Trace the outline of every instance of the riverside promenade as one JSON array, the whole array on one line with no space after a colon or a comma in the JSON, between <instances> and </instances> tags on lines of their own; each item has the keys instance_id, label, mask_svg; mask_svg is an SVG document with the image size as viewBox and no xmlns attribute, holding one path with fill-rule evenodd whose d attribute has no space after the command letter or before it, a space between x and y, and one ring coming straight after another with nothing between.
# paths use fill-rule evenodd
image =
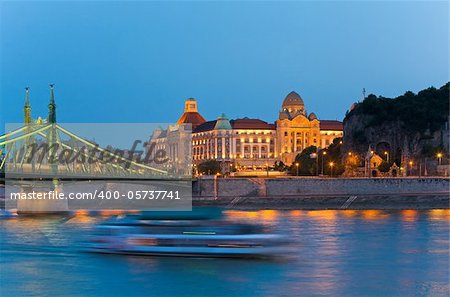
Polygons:
<instances>
[{"instance_id":1,"label":"riverside promenade","mask_svg":"<svg viewBox=\"0 0 450 297\"><path fill-rule=\"evenodd\" d=\"M207 177L193 181L193 206L219 206L238 209L351 209L359 210L368 209L450 209L450 177L428 177L388 178L324 178L296 177L270 178L219 178ZM4 206L5 185L0 185L0 205Z\"/></svg>"},{"instance_id":2,"label":"riverside promenade","mask_svg":"<svg viewBox=\"0 0 450 297\"><path fill-rule=\"evenodd\" d=\"M203 206L210 205L225 206L234 208L275 209L436 209L449 208L450 202L450 177L416 177L394 178L324 178L302 177L264 178L218 178L208 177L199 179L193 183L193 200L194 206Z\"/></svg>"}]
</instances>

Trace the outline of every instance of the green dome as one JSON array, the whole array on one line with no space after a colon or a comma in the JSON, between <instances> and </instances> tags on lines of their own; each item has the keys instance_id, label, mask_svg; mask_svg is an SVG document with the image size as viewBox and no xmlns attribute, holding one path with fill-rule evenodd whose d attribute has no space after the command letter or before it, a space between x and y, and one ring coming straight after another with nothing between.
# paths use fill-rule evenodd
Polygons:
<instances>
[{"instance_id":1,"label":"green dome","mask_svg":"<svg viewBox=\"0 0 450 297\"><path fill-rule=\"evenodd\" d=\"M217 130L231 130L232 128L232 127L229 120L228 119L225 115L226 114L221 114L223 115L219 116L216 122L214 129Z\"/></svg>"}]
</instances>

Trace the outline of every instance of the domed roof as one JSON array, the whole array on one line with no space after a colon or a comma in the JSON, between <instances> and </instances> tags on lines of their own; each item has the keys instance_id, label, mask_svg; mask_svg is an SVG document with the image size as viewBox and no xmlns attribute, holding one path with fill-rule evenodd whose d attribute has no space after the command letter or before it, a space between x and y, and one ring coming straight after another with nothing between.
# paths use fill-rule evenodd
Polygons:
<instances>
[{"instance_id":1,"label":"domed roof","mask_svg":"<svg viewBox=\"0 0 450 297\"><path fill-rule=\"evenodd\" d=\"M214 129L217 130L231 130L232 128L230 122L226 116L222 112L221 116L219 116L216 122Z\"/></svg>"},{"instance_id":2,"label":"domed roof","mask_svg":"<svg viewBox=\"0 0 450 297\"><path fill-rule=\"evenodd\" d=\"M199 125L205 122L206 120L197 112L185 112L180 118L177 122L177 124L192 124L192 128L194 129Z\"/></svg>"},{"instance_id":3,"label":"domed roof","mask_svg":"<svg viewBox=\"0 0 450 297\"><path fill-rule=\"evenodd\" d=\"M304 105L304 103L300 95L294 91L293 91L289 93L285 98L282 105L283 108L289 106L293 106Z\"/></svg>"},{"instance_id":4,"label":"domed roof","mask_svg":"<svg viewBox=\"0 0 450 297\"><path fill-rule=\"evenodd\" d=\"M317 117L314 112L310 114L309 113L308 119L311 120L317 119Z\"/></svg>"},{"instance_id":5,"label":"domed roof","mask_svg":"<svg viewBox=\"0 0 450 297\"><path fill-rule=\"evenodd\" d=\"M192 125L192 129L194 129L201 124L202 124L207 121L198 113L197 108L197 103L195 99L193 98L187 98L185 102L185 110L184 112L177 122L177 124L190 124Z\"/></svg>"}]
</instances>

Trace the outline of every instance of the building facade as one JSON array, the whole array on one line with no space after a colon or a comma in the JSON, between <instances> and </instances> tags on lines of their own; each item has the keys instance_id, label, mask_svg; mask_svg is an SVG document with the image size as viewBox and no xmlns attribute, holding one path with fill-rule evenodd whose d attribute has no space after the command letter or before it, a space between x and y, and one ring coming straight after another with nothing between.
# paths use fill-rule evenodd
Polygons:
<instances>
[{"instance_id":1,"label":"building facade","mask_svg":"<svg viewBox=\"0 0 450 297\"><path fill-rule=\"evenodd\" d=\"M315 113L308 114L303 100L300 95L293 91L286 96L282 104L282 108L279 113L279 117L276 122L277 146L277 150L279 153L279 159L284 163L289 165L294 161L297 154L307 147L312 146L319 148L325 148L329 146L335 138L343 137L343 127L342 122L336 121L319 121Z\"/></svg>"},{"instance_id":2,"label":"building facade","mask_svg":"<svg viewBox=\"0 0 450 297\"><path fill-rule=\"evenodd\" d=\"M256 119L242 118L244 119L229 120L223 113L217 120L205 122L193 130L192 140L193 152L193 163L198 164L204 161L212 159L228 163L228 166L234 166L238 169L262 168L272 164L277 160L276 143L276 130L275 125Z\"/></svg>"},{"instance_id":3,"label":"building facade","mask_svg":"<svg viewBox=\"0 0 450 297\"><path fill-rule=\"evenodd\" d=\"M197 102L193 97L186 100L184 112L175 125L165 130L157 130L152 136L149 143L154 142L157 146L166 148L169 154L174 154L174 159L179 160L181 155L179 146L187 131L192 131L192 140L191 144L192 162L196 165L207 160L216 160L221 162L226 171L233 169L245 170L266 168L273 165L277 160L289 165L295 160L295 156L307 147L314 146L321 148L326 148L332 143L334 139L343 136L343 129L342 122L325 120L320 121L315 113L307 113L304 102L300 95L295 92L290 92L282 102L282 107L277 120L274 124L268 123L259 119L245 118L230 120L223 114L213 121L207 121L198 113ZM183 148L183 154L187 152L187 148Z\"/></svg>"}]
</instances>

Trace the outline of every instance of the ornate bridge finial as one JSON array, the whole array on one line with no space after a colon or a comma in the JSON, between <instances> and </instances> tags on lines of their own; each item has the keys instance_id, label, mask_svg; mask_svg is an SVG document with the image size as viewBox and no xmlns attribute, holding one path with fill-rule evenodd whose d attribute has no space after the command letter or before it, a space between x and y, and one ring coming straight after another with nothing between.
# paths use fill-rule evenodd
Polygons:
<instances>
[{"instance_id":1,"label":"ornate bridge finial","mask_svg":"<svg viewBox=\"0 0 450 297\"><path fill-rule=\"evenodd\" d=\"M25 92L26 90L25 97L24 114L24 124L28 125L29 124L32 122L31 117L31 106L29 100L29 86L25 87Z\"/></svg>"},{"instance_id":2,"label":"ornate bridge finial","mask_svg":"<svg viewBox=\"0 0 450 297\"><path fill-rule=\"evenodd\" d=\"M50 102L48 106L49 108L48 122L51 123L56 123L56 106L54 96L54 84L50 84Z\"/></svg>"}]
</instances>

